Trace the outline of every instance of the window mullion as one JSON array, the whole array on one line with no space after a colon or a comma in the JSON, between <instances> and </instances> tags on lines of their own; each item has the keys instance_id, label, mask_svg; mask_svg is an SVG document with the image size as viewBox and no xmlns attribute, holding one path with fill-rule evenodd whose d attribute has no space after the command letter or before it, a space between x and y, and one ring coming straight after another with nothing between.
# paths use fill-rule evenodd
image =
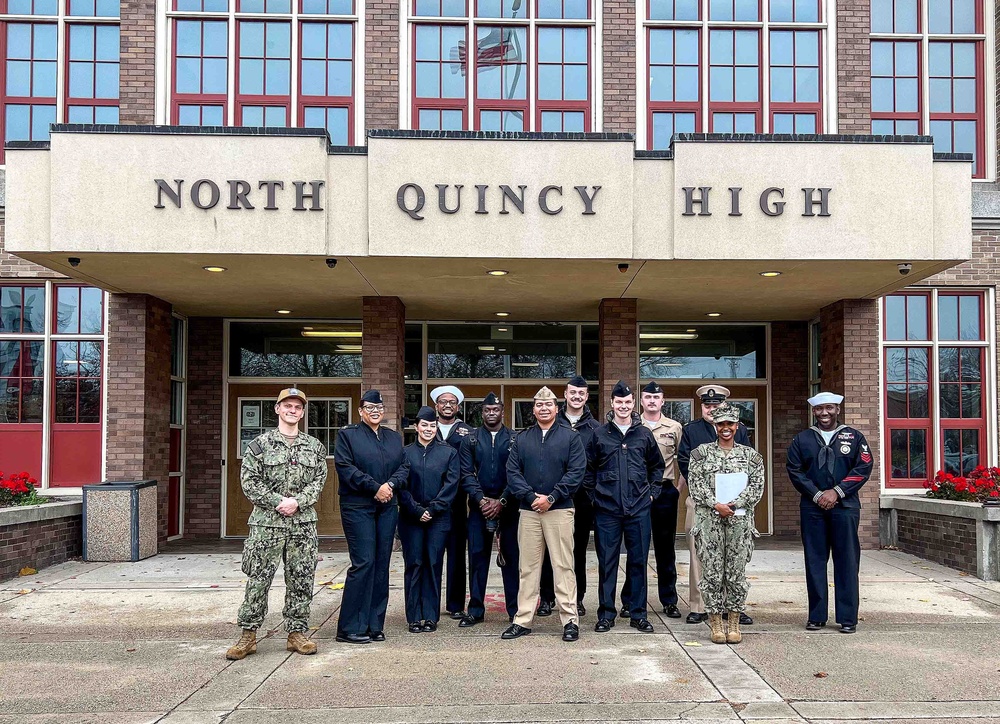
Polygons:
<instances>
[{"instance_id":1,"label":"window mullion","mask_svg":"<svg viewBox=\"0 0 1000 724\"><path fill-rule=\"evenodd\" d=\"M928 477L939 470L943 470L943 431L941 425L940 402L940 382L938 324L938 289L931 289L928 312L930 316L931 353L929 363L929 383L928 398L933 440L932 457L934 464L933 470L927 469Z\"/></svg>"},{"instance_id":2,"label":"window mullion","mask_svg":"<svg viewBox=\"0 0 1000 724\"><path fill-rule=\"evenodd\" d=\"M54 287L52 281L46 281L45 285L43 361L43 393L41 470L38 478L41 482L43 489L48 488L50 484L51 452L51 431L53 419L52 412L52 388L54 384L54 368L52 362L54 352L52 340L53 324Z\"/></svg>"}]
</instances>

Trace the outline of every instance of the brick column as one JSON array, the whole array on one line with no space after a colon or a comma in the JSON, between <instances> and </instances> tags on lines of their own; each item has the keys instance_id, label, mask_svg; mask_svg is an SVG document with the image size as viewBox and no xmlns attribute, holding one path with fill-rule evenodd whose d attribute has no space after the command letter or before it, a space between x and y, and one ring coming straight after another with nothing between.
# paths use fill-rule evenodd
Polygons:
<instances>
[{"instance_id":1,"label":"brick column","mask_svg":"<svg viewBox=\"0 0 1000 724\"><path fill-rule=\"evenodd\" d=\"M845 399L841 409L841 422L859 430L866 436L875 460L875 465L871 478L860 492L862 507L860 536L863 548L879 548L879 502L883 461L880 456L879 415L880 376L877 304L876 300L841 300L822 309L820 317L822 390L843 394Z\"/></svg>"},{"instance_id":2,"label":"brick column","mask_svg":"<svg viewBox=\"0 0 1000 724\"><path fill-rule=\"evenodd\" d=\"M172 319L170 304L156 298L139 294L111 294L109 307L107 405L107 480L112 481L133 481L156 478L158 485L159 540L166 540L168 500L171 336Z\"/></svg>"},{"instance_id":3,"label":"brick column","mask_svg":"<svg viewBox=\"0 0 1000 724\"><path fill-rule=\"evenodd\" d=\"M365 128L397 129L399 125L399 0L370 0L365 6ZM365 138L354 140L356 145L365 145Z\"/></svg>"},{"instance_id":4,"label":"brick column","mask_svg":"<svg viewBox=\"0 0 1000 724\"><path fill-rule=\"evenodd\" d=\"M219 538L221 530L221 492L224 482L222 477L223 377L223 324L220 318L190 318L188 324L187 427L184 538Z\"/></svg>"},{"instance_id":5,"label":"brick column","mask_svg":"<svg viewBox=\"0 0 1000 724\"><path fill-rule=\"evenodd\" d=\"M121 0L120 41L120 123L130 125L153 124L155 117L155 53L154 49L155 31L155 11L156 3L152 0Z\"/></svg>"},{"instance_id":6,"label":"brick column","mask_svg":"<svg viewBox=\"0 0 1000 724\"><path fill-rule=\"evenodd\" d=\"M603 4L603 131L636 133L636 51L635 2L631 0L606 0Z\"/></svg>"},{"instance_id":7,"label":"brick column","mask_svg":"<svg viewBox=\"0 0 1000 724\"><path fill-rule=\"evenodd\" d=\"M844 0L836 5L837 41L837 93L839 129L825 129L827 133L837 132L844 134L871 134L871 95L870 80L871 76L870 25L870 0Z\"/></svg>"},{"instance_id":8,"label":"brick column","mask_svg":"<svg viewBox=\"0 0 1000 724\"><path fill-rule=\"evenodd\" d=\"M386 407L384 424L398 430L405 407L404 388L404 363L405 307L398 297L385 297L365 296L362 302L363 345L362 354L362 390L374 388L381 392Z\"/></svg>"},{"instance_id":9,"label":"brick column","mask_svg":"<svg viewBox=\"0 0 1000 724\"><path fill-rule=\"evenodd\" d=\"M600 405L601 420L610 408L610 394L617 381L622 378L633 387L637 384L638 356L637 299L606 298L601 300L599 310L599 335Z\"/></svg>"},{"instance_id":10,"label":"brick column","mask_svg":"<svg viewBox=\"0 0 1000 724\"><path fill-rule=\"evenodd\" d=\"M774 535L798 535L800 526L799 517L799 494L792 485L787 473L787 449L795 435L810 424L809 408L806 402L808 396L808 324L801 322L776 322L771 325L771 369L772 491Z\"/></svg>"}]
</instances>

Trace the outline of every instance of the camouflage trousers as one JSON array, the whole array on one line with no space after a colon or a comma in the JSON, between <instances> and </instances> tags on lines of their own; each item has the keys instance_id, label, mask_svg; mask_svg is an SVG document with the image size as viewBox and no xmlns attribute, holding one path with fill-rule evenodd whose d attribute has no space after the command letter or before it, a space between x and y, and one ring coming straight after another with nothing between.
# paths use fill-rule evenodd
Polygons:
<instances>
[{"instance_id":1,"label":"camouflage trousers","mask_svg":"<svg viewBox=\"0 0 1000 724\"><path fill-rule=\"evenodd\" d=\"M752 511L748 510L745 516L734 516L724 520L710 509L697 506L694 534L698 555L702 568L702 576L698 586L703 598L706 613L744 612L749 586L744 572L754 550L754 532Z\"/></svg>"},{"instance_id":2,"label":"camouflage trousers","mask_svg":"<svg viewBox=\"0 0 1000 724\"><path fill-rule=\"evenodd\" d=\"M284 574L286 590L283 614L287 632L307 632L318 554L318 538L315 524L299 524L289 529L252 526L243 550L242 571L248 576L243 603L238 612L238 625L244 629L257 630L262 624L267 611L269 589L280 561L284 557Z\"/></svg>"}]
</instances>

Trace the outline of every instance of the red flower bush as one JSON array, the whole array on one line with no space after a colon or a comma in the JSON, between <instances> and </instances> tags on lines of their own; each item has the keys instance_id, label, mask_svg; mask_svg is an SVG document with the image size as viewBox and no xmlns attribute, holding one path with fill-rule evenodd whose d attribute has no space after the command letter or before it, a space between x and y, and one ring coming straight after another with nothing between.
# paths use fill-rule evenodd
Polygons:
<instances>
[{"instance_id":1,"label":"red flower bush","mask_svg":"<svg viewBox=\"0 0 1000 724\"><path fill-rule=\"evenodd\" d=\"M927 497L939 499L970 502L993 503L1000 500L1000 467L986 467L980 465L966 476L958 476L941 471L937 472L933 480L925 482L923 487L927 489Z\"/></svg>"},{"instance_id":2,"label":"red flower bush","mask_svg":"<svg viewBox=\"0 0 1000 724\"><path fill-rule=\"evenodd\" d=\"M31 505L47 501L36 494L37 480L25 472L9 474L0 471L0 507Z\"/></svg>"}]
</instances>

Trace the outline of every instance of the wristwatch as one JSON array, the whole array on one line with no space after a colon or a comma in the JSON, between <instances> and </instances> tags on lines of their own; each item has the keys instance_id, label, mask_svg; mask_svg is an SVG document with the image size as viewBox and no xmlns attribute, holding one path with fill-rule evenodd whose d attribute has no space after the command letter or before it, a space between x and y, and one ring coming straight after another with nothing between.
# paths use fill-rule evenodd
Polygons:
<instances>
[{"instance_id":1,"label":"wristwatch","mask_svg":"<svg viewBox=\"0 0 1000 724\"><path fill-rule=\"evenodd\" d=\"M555 503L555 499L552 495L548 495L547 498L548 501L550 505L553 505Z\"/></svg>"}]
</instances>

